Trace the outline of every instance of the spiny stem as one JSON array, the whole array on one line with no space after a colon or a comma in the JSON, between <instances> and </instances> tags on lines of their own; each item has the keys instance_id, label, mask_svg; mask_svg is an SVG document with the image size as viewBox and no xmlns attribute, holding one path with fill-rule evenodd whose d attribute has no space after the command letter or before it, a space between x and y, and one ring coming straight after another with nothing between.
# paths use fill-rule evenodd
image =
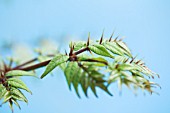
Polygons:
<instances>
[{"instance_id":1,"label":"spiny stem","mask_svg":"<svg viewBox=\"0 0 170 113\"><path fill-rule=\"evenodd\" d=\"M39 58L35 58L22 64L18 66L11 69L12 70L21 70L28 71L37 69L45 66L49 64L48 63L52 60L49 60L36 64L26 67L22 68L22 66L24 66L37 60ZM77 55L90 49L87 47L85 48L84 48L74 53L73 54L73 55ZM50 56L55 56L53 55L47 55Z\"/></svg>"},{"instance_id":2,"label":"spiny stem","mask_svg":"<svg viewBox=\"0 0 170 113\"><path fill-rule=\"evenodd\" d=\"M75 52L75 53L72 54L77 55L84 52L85 51L90 50L88 49L90 48L86 47L82 49L80 49L80 50Z\"/></svg>"},{"instance_id":3,"label":"spiny stem","mask_svg":"<svg viewBox=\"0 0 170 113\"><path fill-rule=\"evenodd\" d=\"M37 60L39 59L37 58L35 58L31 60L26 62L11 69L12 70L21 70L28 71L37 69L45 66L49 64L48 63L52 60L49 60L36 64L26 67L22 67L24 66L31 63L36 61ZM86 48L80 49L81 50L74 52L76 53L71 54L75 56L88 50L90 49L88 47L84 47ZM96 61L88 60L90 61L88 62L98 62ZM46 55L51 57L55 55L48 55ZM100 62L106 64L107 65L105 62ZM72 57L71 55L70 57Z\"/></svg>"}]
</instances>

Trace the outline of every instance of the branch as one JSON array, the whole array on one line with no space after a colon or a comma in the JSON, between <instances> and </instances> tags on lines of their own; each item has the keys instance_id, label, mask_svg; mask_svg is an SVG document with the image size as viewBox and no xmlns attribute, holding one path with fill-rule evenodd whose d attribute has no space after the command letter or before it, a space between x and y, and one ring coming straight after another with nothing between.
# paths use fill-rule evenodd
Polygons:
<instances>
[{"instance_id":1,"label":"branch","mask_svg":"<svg viewBox=\"0 0 170 113\"><path fill-rule=\"evenodd\" d=\"M18 67L20 68L14 68L11 70L21 70L28 71L32 70L46 66L51 60L47 60L47 61L42 62L34 65L22 68Z\"/></svg>"},{"instance_id":2,"label":"branch","mask_svg":"<svg viewBox=\"0 0 170 113\"><path fill-rule=\"evenodd\" d=\"M89 50L89 48L87 46L86 48L80 49L80 50L75 52L75 53L72 54L77 55L84 52L85 51Z\"/></svg>"},{"instance_id":3,"label":"branch","mask_svg":"<svg viewBox=\"0 0 170 113\"><path fill-rule=\"evenodd\" d=\"M15 70L19 69L21 67L31 63L37 60L38 60L38 58L34 58L34 59L28 61L24 63L13 68Z\"/></svg>"}]
</instances>

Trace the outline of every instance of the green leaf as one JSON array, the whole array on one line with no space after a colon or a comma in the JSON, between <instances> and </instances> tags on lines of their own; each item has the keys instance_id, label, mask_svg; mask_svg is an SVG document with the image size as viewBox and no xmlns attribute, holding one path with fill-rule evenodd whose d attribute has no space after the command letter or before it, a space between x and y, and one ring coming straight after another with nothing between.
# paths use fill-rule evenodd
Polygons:
<instances>
[{"instance_id":1,"label":"green leaf","mask_svg":"<svg viewBox=\"0 0 170 113\"><path fill-rule=\"evenodd\" d=\"M128 58L124 56L115 56L115 60L114 58L115 62L117 62L122 63L126 61L127 59L128 61Z\"/></svg>"},{"instance_id":2,"label":"green leaf","mask_svg":"<svg viewBox=\"0 0 170 113\"><path fill-rule=\"evenodd\" d=\"M60 54L60 55L55 56L50 62L47 66L45 72L42 74L41 79L43 78L49 73L56 67L65 62L68 60L69 56L63 55Z\"/></svg>"},{"instance_id":3,"label":"green leaf","mask_svg":"<svg viewBox=\"0 0 170 113\"><path fill-rule=\"evenodd\" d=\"M136 70L137 68L131 64L119 64L118 69L125 71Z\"/></svg>"},{"instance_id":4,"label":"green leaf","mask_svg":"<svg viewBox=\"0 0 170 113\"><path fill-rule=\"evenodd\" d=\"M120 76L120 72L116 70L113 70L110 75L108 79L108 84L109 84L116 81L119 77Z\"/></svg>"},{"instance_id":5,"label":"green leaf","mask_svg":"<svg viewBox=\"0 0 170 113\"><path fill-rule=\"evenodd\" d=\"M9 106L12 112L13 113L14 112L13 109L13 102L11 101L9 101Z\"/></svg>"},{"instance_id":6,"label":"green leaf","mask_svg":"<svg viewBox=\"0 0 170 113\"><path fill-rule=\"evenodd\" d=\"M86 42L84 41L77 41L79 42L75 42L74 45L74 51L77 51L84 47L86 47Z\"/></svg>"},{"instance_id":7,"label":"green leaf","mask_svg":"<svg viewBox=\"0 0 170 113\"><path fill-rule=\"evenodd\" d=\"M9 85L13 87L18 88L25 90L30 93L32 94L32 93L25 84L25 83L20 80L20 79L15 78L11 78L7 80Z\"/></svg>"},{"instance_id":8,"label":"green leaf","mask_svg":"<svg viewBox=\"0 0 170 113\"><path fill-rule=\"evenodd\" d=\"M117 54L118 55L123 56L123 53L120 47L114 42L106 42L102 44L104 45L103 46L113 53L113 54Z\"/></svg>"},{"instance_id":9,"label":"green leaf","mask_svg":"<svg viewBox=\"0 0 170 113\"><path fill-rule=\"evenodd\" d=\"M95 84L94 81L91 81L90 83L90 87L95 96L98 97L96 90Z\"/></svg>"},{"instance_id":10,"label":"green leaf","mask_svg":"<svg viewBox=\"0 0 170 113\"><path fill-rule=\"evenodd\" d=\"M16 99L12 99L12 101L21 111L21 108L19 104Z\"/></svg>"},{"instance_id":11,"label":"green leaf","mask_svg":"<svg viewBox=\"0 0 170 113\"><path fill-rule=\"evenodd\" d=\"M105 58L99 57L92 57L92 58L84 56L79 56L78 59L78 61L83 61L86 63L83 63L89 65L87 64L91 65L90 64L97 66L106 66L108 64L107 60L103 59Z\"/></svg>"},{"instance_id":12,"label":"green leaf","mask_svg":"<svg viewBox=\"0 0 170 113\"><path fill-rule=\"evenodd\" d=\"M96 84L96 85L107 93L111 96L113 96L109 91L107 88L107 86L106 86L102 83L103 84L99 83L101 84Z\"/></svg>"},{"instance_id":13,"label":"green leaf","mask_svg":"<svg viewBox=\"0 0 170 113\"><path fill-rule=\"evenodd\" d=\"M10 91L7 91L4 96L4 99L1 105L4 104L9 101L10 98L11 100L11 96Z\"/></svg>"},{"instance_id":14,"label":"green leaf","mask_svg":"<svg viewBox=\"0 0 170 113\"><path fill-rule=\"evenodd\" d=\"M97 44L93 44L95 45L90 45L89 48L90 50L99 55L106 56L107 57L114 58L107 50L103 45Z\"/></svg>"},{"instance_id":15,"label":"green leaf","mask_svg":"<svg viewBox=\"0 0 170 113\"><path fill-rule=\"evenodd\" d=\"M76 75L79 69L79 67L77 63L78 62L69 62L66 68L65 69L64 73L66 77L67 82L69 87L69 89L71 89L71 85L73 77Z\"/></svg>"},{"instance_id":16,"label":"green leaf","mask_svg":"<svg viewBox=\"0 0 170 113\"><path fill-rule=\"evenodd\" d=\"M20 90L13 87L14 88L11 88L12 95L15 95L21 98L27 103L28 103L28 101L26 97L24 95Z\"/></svg>"},{"instance_id":17,"label":"green leaf","mask_svg":"<svg viewBox=\"0 0 170 113\"><path fill-rule=\"evenodd\" d=\"M20 70L13 70L8 72L7 71L6 76L35 76L35 73L31 72L24 71Z\"/></svg>"},{"instance_id":18,"label":"green leaf","mask_svg":"<svg viewBox=\"0 0 170 113\"><path fill-rule=\"evenodd\" d=\"M67 63L65 62L59 65L59 66L62 71L64 71L67 65Z\"/></svg>"},{"instance_id":19,"label":"green leaf","mask_svg":"<svg viewBox=\"0 0 170 113\"><path fill-rule=\"evenodd\" d=\"M1 84L0 85L0 101L2 99L7 91L5 87Z\"/></svg>"},{"instance_id":20,"label":"green leaf","mask_svg":"<svg viewBox=\"0 0 170 113\"><path fill-rule=\"evenodd\" d=\"M25 100L22 98L16 95L13 95L11 96L13 100L14 99L20 101L24 101L25 103ZM26 103L27 103L28 102L26 102Z\"/></svg>"},{"instance_id":21,"label":"green leaf","mask_svg":"<svg viewBox=\"0 0 170 113\"><path fill-rule=\"evenodd\" d=\"M130 50L126 45L124 42L120 41L118 41L117 44L126 51L126 54L131 57L132 57Z\"/></svg>"},{"instance_id":22,"label":"green leaf","mask_svg":"<svg viewBox=\"0 0 170 113\"><path fill-rule=\"evenodd\" d=\"M80 98L79 92L78 91L78 87L80 80L81 74L82 76L82 72L81 68L77 68L76 72L77 72L73 77L73 78L72 82L75 90L78 97Z\"/></svg>"},{"instance_id":23,"label":"green leaf","mask_svg":"<svg viewBox=\"0 0 170 113\"><path fill-rule=\"evenodd\" d=\"M90 86L89 82L90 84L89 79L88 77L87 77L85 73L82 74L84 75L82 75L80 83L83 91L86 97L88 97L87 91L89 86Z\"/></svg>"},{"instance_id":24,"label":"green leaf","mask_svg":"<svg viewBox=\"0 0 170 113\"><path fill-rule=\"evenodd\" d=\"M105 58L99 57L92 57L90 58L89 56L89 58L85 56L79 56L78 59L78 61L84 61L91 62L95 62L102 63L106 65L107 64L107 60L103 59Z\"/></svg>"}]
</instances>

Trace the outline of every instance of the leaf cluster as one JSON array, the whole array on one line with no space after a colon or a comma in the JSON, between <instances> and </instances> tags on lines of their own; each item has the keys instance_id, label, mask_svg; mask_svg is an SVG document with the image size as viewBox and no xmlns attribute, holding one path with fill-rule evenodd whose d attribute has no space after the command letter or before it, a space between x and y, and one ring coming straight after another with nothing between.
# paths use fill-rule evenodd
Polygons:
<instances>
[{"instance_id":1,"label":"leaf cluster","mask_svg":"<svg viewBox=\"0 0 170 113\"><path fill-rule=\"evenodd\" d=\"M87 41L83 41L71 42L69 45L70 49L69 53L65 52L64 54L54 50L54 54L46 54L41 51L36 50L38 57L22 64L18 64L14 67L12 67L12 58L8 66L4 61L0 61L0 100L3 100L2 104L8 103L13 112L13 104L21 108L18 101L22 101L28 103L28 101L23 92L23 90L27 91L28 93L33 94L32 93L21 79L22 76L31 76L35 77L35 73L33 72L37 69L46 66L45 70L41 76L41 79L45 77L50 73L56 68L58 67L62 70L67 82L70 91L73 87L77 95L80 99L81 96L79 92L80 88L81 88L87 98L88 96L88 90L92 91L97 98L98 96L97 89L101 89L109 95L111 96L113 95L109 90L109 86L114 83L118 83L117 84L121 92L122 88L122 85L124 85L131 89L135 91L138 89L151 93L158 93L153 90L153 88L160 87L159 84L153 82L149 79L154 79L154 77L159 75L150 70L141 59L139 59L133 56L130 50L127 46L122 40L117 37L113 40L113 33L109 39L104 38L103 33L100 39L95 41L90 40L90 33ZM34 63L38 61L38 65Z\"/></svg>"},{"instance_id":2,"label":"leaf cluster","mask_svg":"<svg viewBox=\"0 0 170 113\"><path fill-rule=\"evenodd\" d=\"M70 89L71 89L71 85L73 86L78 97L80 97L79 90L79 86L81 87L86 97L87 96L88 98L88 89L91 89L95 96L98 97L97 94L96 89L97 87L101 89L110 95L112 95L108 89L109 85L113 83L117 83L120 90L121 90L123 84L127 86L127 87L131 89L133 88L135 90L139 88L145 91L145 90L151 93L155 92L156 93L152 88L157 86L160 87L157 83L152 82L148 79L153 78L154 78L155 75L159 77L159 75L151 71L145 64L142 60L138 60L137 58L132 55L130 50L124 42L120 39L119 41L116 37L116 39L112 40L112 36L108 39L104 39L102 33L101 39L94 42L95 41L90 41L90 34L87 41L87 42L82 41L78 42L71 42L70 45L70 53L68 54L61 54L61 53L56 55L47 66L45 71L42 75L41 78L43 78L54 69L59 66L63 71L67 81L69 88ZM90 53L86 53L86 51L88 52Z\"/></svg>"}]
</instances>

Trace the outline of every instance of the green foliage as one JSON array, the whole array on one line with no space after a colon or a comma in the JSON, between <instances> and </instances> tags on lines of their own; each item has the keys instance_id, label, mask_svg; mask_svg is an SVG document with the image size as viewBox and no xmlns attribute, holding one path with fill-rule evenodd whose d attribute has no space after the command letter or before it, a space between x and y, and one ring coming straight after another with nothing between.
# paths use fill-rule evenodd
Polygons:
<instances>
[{"instance_id":1,"label":"green foliage","mask_svg":"<svg viewBox=\"0 0 170 113\"><path fill-rule=\"evenodd\" d=\"M79 90L79 86L81 86L84 93L88 98L88 88L89 90L89 87L97 98L97 94L96 89L97 87L103 90L110 95L113 95L108 91L108 86L113 83L117 82L119 89L121 90L123 84L132 89L133 87L135 91L137 88L141 88L142 90L146 90L151 93L155 92L152 89L153 85L160 86L157 84L149 81L146 77L146 76L151 77L153 78L156 74L150 70L145 66L144 62L140 60L136 60L136 58L132 56L130 49L127 46L122 40L116 40L118 39L113 40L109 39L109 40L105 39L104 40L103 37L99 41L93 42L88 39L87 43L83 42L71 42L70 47L70 54L64 57L68 56L69 60L62 60L55 58L48 64L44 74L40 77L42 78L48 74L46 72L50 73L49 72L53 69L58 66L64 64L62 68L63 71L65 75L69 88L70 90L72 85L73 86L78 97L80 97ZM88 51L92 54L85 54L84 52ZM50 70L47 68L51 66ZM56 61L57 65L55 65L54 61L55 63Z\"/></svg>"},{"instance_id":2,"label":"green foliage","mask_svg":"<svg viewBox=\"0 0 170 113\"><path fill-rule=\"evenodd\" d=\"M35 73L31 72L24 71L20 70L12 70L14 71L10 71L5 74L5 79L3 83L1 84L0 85L0 100L4 99L3 100L3 101L1 105L2 105L8 102L11 110L12 110L13 113L13 104L14 104L21 109L20 105L19 105L18 101L22 101L28 103L28 101L24 94L23 95L22 90L24 90L30 93L31 94L33 93L30 90L25 84L18 76L35 76Z\"/></svg>"},{"instance_id":3,"label":"green foliage","mask_svg":"<svg viewBox=\"0 0 170 113\"><path fill-rule=\"evenodd\" d=\"M47 66L45 71L41 77L42 79L44 77L56 67L63 63L67 61L69 57L65 55L59 54L60 55L56 55L50 62Z\"/></svg>"},{"instance_id":4,"label":"green foliage","mask_svg":"<svg viewBox=\"0 0 170 113\"><path fill-rule=\"evenodd\" d=\"M30 76L35 76L35 73L31 72L24 71L20 70L13 70L6 73L7 78L9 76L24 76L22 75L27 76L25 75Z\"/></svg>"},{"instance_id":5,"label":"green foliage","mask_svg":"<svg viewBox=\"0 0 170 113\"><path fill-rule=\"evenodd\" d=\"M147 91L152 94L153 92L156 93L153 89L156 86L160 87L160 85L149 80L153 79L155 75L159 77L156 73L152 72L145 64L142 60L138 60L137 58L132 55L130 50L125 43L121 40L112 40L112 36L108 39L103 39L103 33L100 40L95 42L90 40L90 34L87 42L82 41L76 42L72 42L69 44L70 50L69 54L66 53L64 54L54 51L54 54L50 55L46 54L40 51L36 51L39 55L38 57L32 60L25 63L12 68L10 63L9 66L2 62L0 62L0 99L4 99L2 104L8 102L11 109L13 112L13 103L20 108L18 101L23 101L27 103L28 101L22 92L24 90L32 94L32 93L25 84L19 77L24 76L30 76L35 77L35 73L31 72L40 67L47 66L40 78L44 78L54 69L58 67L62 70L65 76L70 91L73 87L77 95L80 99L81 96L79 92L80 88L81 88L87 98L88 96L88 90L92 91L97 98L98 96L97 89L101 89L109 95L112 96L112 93L108 90L109 86L113 83L117 83L118 86L121 92L122 88L122 85L124 85L131 89L136 91L139 88L144 91ZM38 60L40 62L31 66L27 64L33 63Z\"/></svg>"}]
</instances>

